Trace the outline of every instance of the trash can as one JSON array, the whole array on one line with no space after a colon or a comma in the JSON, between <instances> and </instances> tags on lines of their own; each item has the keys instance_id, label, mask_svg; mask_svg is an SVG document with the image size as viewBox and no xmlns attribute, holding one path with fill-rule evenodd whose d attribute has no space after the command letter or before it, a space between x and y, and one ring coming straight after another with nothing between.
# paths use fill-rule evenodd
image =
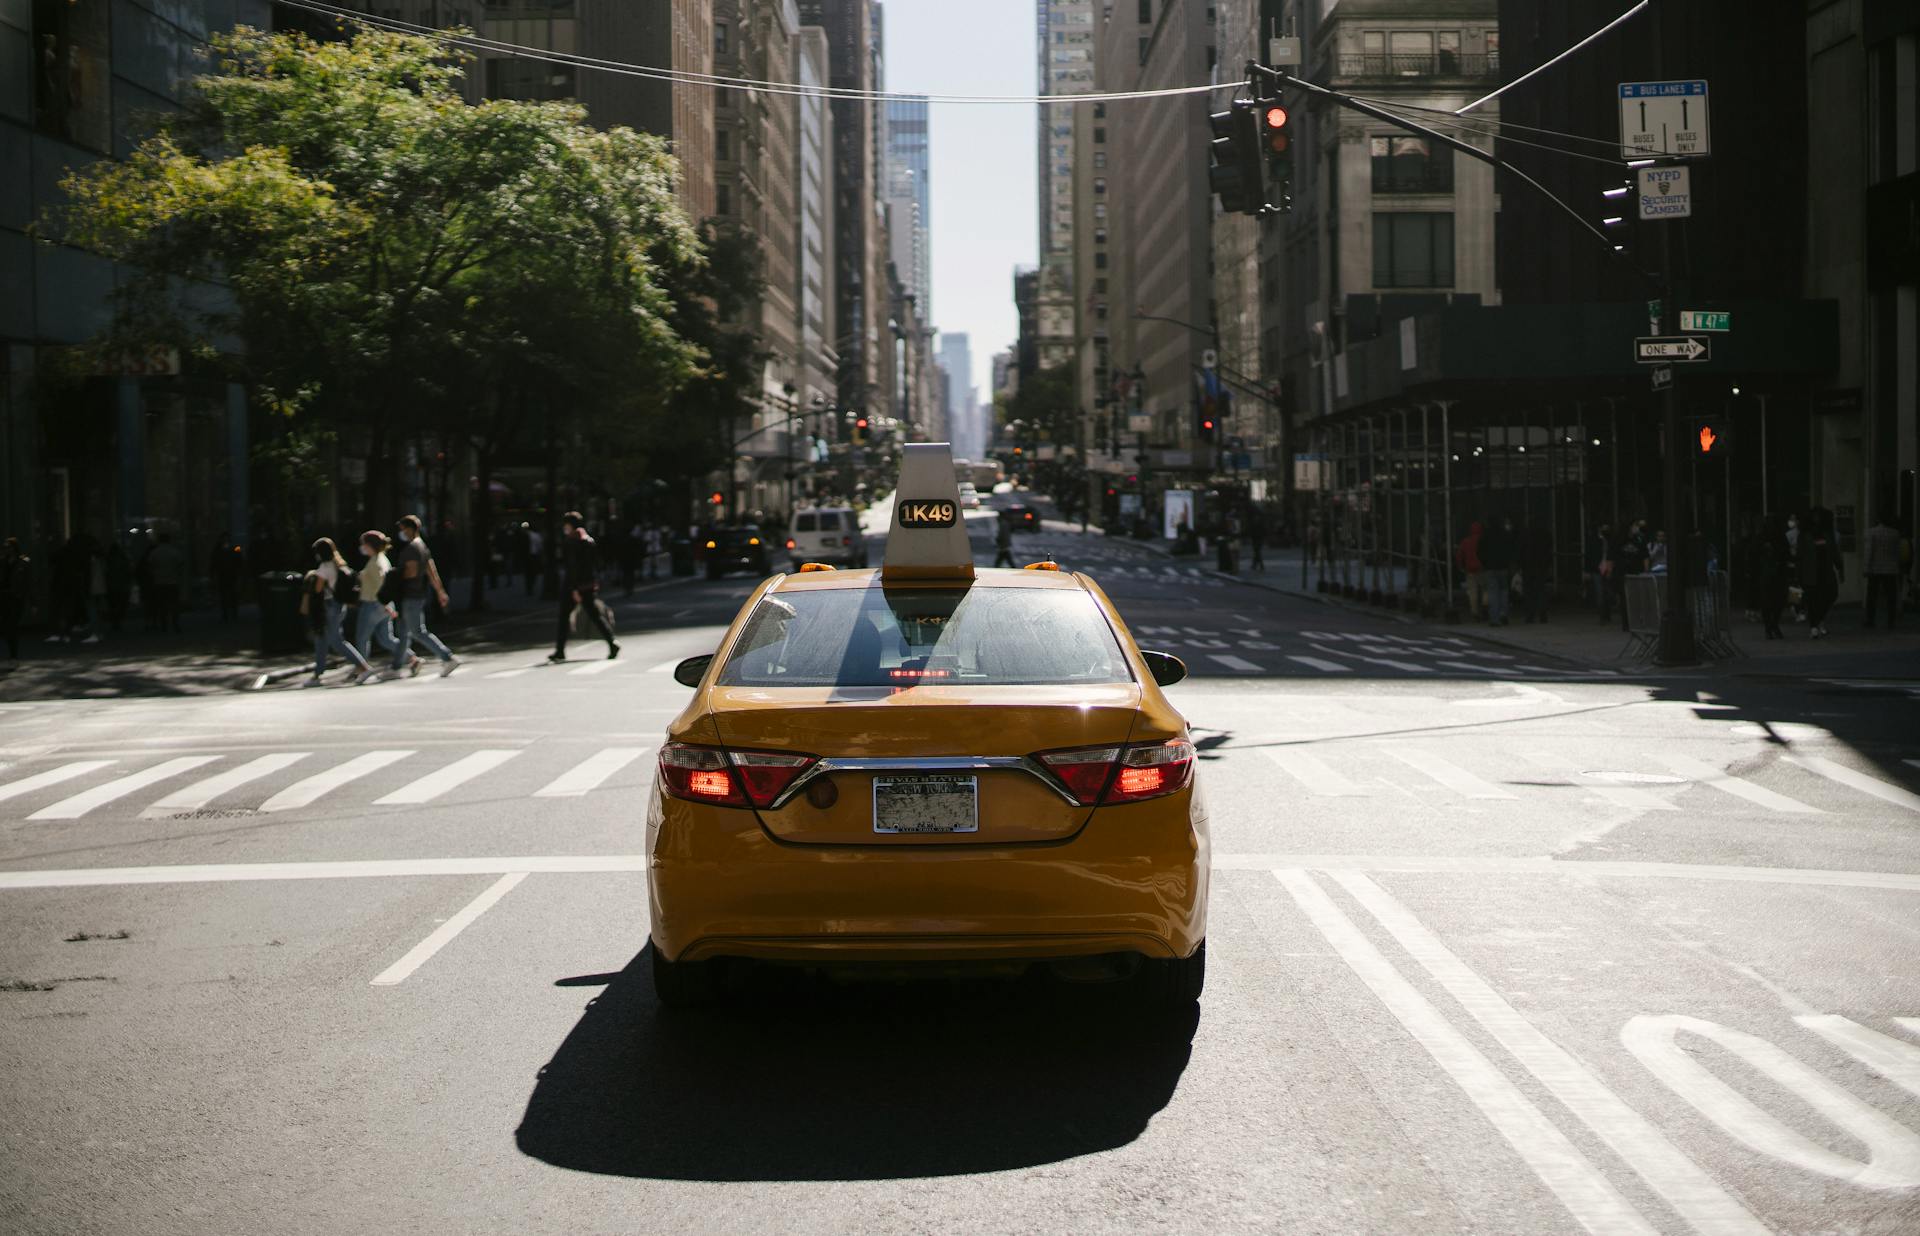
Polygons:
<instances>
[{"instance_id":1,"label":"trash can","mask_svg":"<svg viewBox=\"0 0 1920 1236\"><path fill-rule=\"evenodd\" d=\"M674 576L691 576L694 572L694 562L693 545L691 539L684 535L676 535L671 539L669 547L671 572Z\"/></svg>"},{"instance_id":2,"label":"trash can","mask_svg":"<svg viewBox=\"0 0 1920 1236\"><path fill-rule=\"evenodd\" d=\"M312 642L305 621L299 610L302 575L295 573L267 572L258 577L257 592L261 617L261 646L264 653L271 654L303 651L310 648Z\"/></svg>"}]
</instances>

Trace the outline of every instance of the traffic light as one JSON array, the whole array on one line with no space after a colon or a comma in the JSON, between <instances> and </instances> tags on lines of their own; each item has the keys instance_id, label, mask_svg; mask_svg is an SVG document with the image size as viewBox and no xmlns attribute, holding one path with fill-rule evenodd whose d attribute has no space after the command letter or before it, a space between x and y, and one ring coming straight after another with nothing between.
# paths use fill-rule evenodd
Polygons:
<instances>
[{"instance_id":1,"label":"traffic light","mask_svg":"<svg viewBox=\"0 0 1920 1236\"><path fill-rule=\"evenodd\" d=\"M1291 211L1291 178L1293 169L1292 138L1289 110L1281 99L1271 99L1258 104L1258 129L1266 160L1266 187L1262 204L1273 210Z\"/></svg>"},{"instance_id":2,"label":"traffic light","mask_svg":"<svg viewBox=\"0 0 1920 1236\"><path fill-rule=\"evenodd\" d=\"M715 491L709 495L708 501L710 505L719 506L723 504L725 500L723 492Z\"/></svg>"},{"instance_id":3,"label":"traffic light","mask_svg":"<svg viewBox=\"0 0 1920 1236\"><path fill-rule=\"evenodd\" d=\"M1695 421L1692 445L1696 459L1715 458L1729 454L1733 442L1729 417L1700 417Z\"/></svg>"},{"instance_id":4,"label":"traffic light","mask_svg":"<svg viewBox=\"0 0 1920 1236\"><path fill-rule=\"evenodd\" d=\"M1210 144L1211 163L1208 175L1211 192L1218 196L1223 211L1253 215L1259 213L1265 197L1258 136L1253 103L1243 100L1234 100L1227 111L1210 115L1209 122L1213 138Z\"/></svg>"},{"instance_id":5,"label":"traffic light","mask_svg":"<svg viewBox=\"0 0 1920 1236\"><path fill-rule=\"evenodd\" d=\"M852 442L857 445L863 445L867 443L870 421L865 415L855 418L852 437Z\"/></svg>"},{"instance_id":6,"label":"traffic light","mask_svg":"<svg viewBox=\"0 0 1920 1236\"><path fill-rule=\"evenodd\" d=\"M1211 442L1216 437L1217 423L1214 413L1210 410L1203 410L1198 413L1198 435L1201 440Z\"/></svg>"}]
</instances>

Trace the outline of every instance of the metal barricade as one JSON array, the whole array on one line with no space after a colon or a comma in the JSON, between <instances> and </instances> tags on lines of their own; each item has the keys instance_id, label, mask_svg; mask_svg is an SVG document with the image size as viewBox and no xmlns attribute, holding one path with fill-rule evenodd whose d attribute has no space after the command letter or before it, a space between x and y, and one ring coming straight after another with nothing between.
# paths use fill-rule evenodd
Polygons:
<instances>
[{"instance_id":1,"label":"metal barricade","mask_svg":"<svg viewBox=\"0 0 1920 1236\"><path fill-rule=\"evenodd\" d=\"M1692 606L1696 643L1699 648L1718 658L1730 658L1743 655L1733 640L1731 623L1730 577L1726 571L1714 571L1709 574L1707 586L1689 589L1689 598Z\"/></svg>"},{"instance_id":2,"label":"metal barricade","mask_svg":"<svg viewBox=\"0 0 1920 1236\"><path fill-rule=\"evenodd\" d=\"M1666 591L1664 575L1643 573L1626 575L1624 593L1628 640L1620 655L1642 660L1650 658L1657 644Z\"/></svg>"}]
</instances>

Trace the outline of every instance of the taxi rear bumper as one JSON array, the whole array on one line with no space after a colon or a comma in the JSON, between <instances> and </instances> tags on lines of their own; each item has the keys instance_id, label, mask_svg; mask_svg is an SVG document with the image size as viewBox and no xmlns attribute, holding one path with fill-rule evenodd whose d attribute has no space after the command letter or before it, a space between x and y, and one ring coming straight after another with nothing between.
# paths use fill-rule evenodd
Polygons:
<instances>
[{"instance_id":1,"label":"taxi rear bumper","mask_svg":"<svg viewBox=\"0 0 1920 1236\"><path fill-rule=\"evenodd\" d=\"M1192 787L1165 798L1098 809L1081 831L1064 841L1011 845L794 845L765 833L753 813L668 798L655 786L648 821L650 915L654 947L669 961L699 961L723 956L793 962L1015 961L1125 953L1158 958L1189 957L1205 939L1209 860L1205 824Z\"/></svg>"}]
</instances>

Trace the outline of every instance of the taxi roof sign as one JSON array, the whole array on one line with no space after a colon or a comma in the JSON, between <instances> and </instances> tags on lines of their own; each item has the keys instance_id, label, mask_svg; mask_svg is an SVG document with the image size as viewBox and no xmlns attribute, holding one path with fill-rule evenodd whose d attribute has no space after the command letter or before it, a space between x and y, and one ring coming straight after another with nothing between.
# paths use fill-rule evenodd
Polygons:
<instances>
[{"instance_id":1,"label":"taxi roof sign","mask_svg":"<svg viewBox=\"0 0 1920 1236\"><path fill-rule=\"evenodd\" d=\"M972 551L964 524L950 443L909 443L903 445L900 481L895 493L892 522L887 539L881 573L883 580L970 579L974 574Z\"/></svg>"}]
</instances>

